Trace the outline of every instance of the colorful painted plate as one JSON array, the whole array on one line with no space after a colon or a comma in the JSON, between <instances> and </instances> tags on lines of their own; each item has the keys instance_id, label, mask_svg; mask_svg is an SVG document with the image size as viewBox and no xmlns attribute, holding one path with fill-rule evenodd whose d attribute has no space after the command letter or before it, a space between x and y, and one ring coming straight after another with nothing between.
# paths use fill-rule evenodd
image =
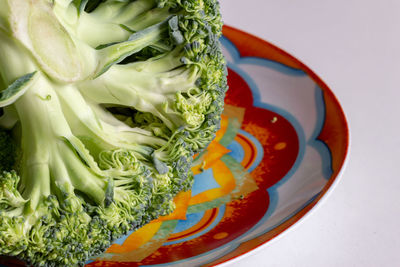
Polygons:
<instances>
[{"instance_id":1,"label":"colorful painted plate","mask_svg":"<svg viewBox=\"0 0 400 267\"><path fill-rule=\"evenodd\" d=\"M86 265L90 266L209 266L224 262L248 252L279 235L306 215L332 187L336 181L345 161L348 150L349 138L348 128L344 114L335 96L316 74L296 59L273 45L238 30L225 26L222 44L228 62L229 72L228 80L230 88L226 98L226 107L216 139L205 152L198 156L193 170L196 175L193 190L176 196L177 210L172 214L152 222L141 229L119 240L100 258Z\"/></svg>"},{"instance_id":2,"label":"colorful painted plate","mask_svg":"<svg viewBox=\"0 0 400 267\"><path fill-rule=\"evenodd\" d=\"M196 175L193 190L178 197L179 208L175 214L151 223L128 237L118 240L100 260L87 264L91 266L188 266L215 265L243 254L267 242L277 236L297 222L315 206L332 186L344 164L348 149L349 135L345 116L335 96L316 74L296 59L273 45L231 27L224 27L223 48L227 59L229 70L228 82L230 87L226 99L226 106L221 129L204 155L199 156L198 165L192 169Z\"/></svg>"}]
</instances>

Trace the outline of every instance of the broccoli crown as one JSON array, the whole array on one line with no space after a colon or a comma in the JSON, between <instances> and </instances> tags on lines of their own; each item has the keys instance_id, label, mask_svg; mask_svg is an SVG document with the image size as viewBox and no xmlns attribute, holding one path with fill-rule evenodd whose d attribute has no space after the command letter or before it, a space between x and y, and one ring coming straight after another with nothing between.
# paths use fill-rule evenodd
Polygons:
<instances>
[{"instance_id":1,"label":"broccoli crown","mask_svg":"<svg viewBox=\"0 0 400 267\"><path fill-rule=\"evenodd\" d=\"M0 104L2 111L0 121L0 254L17 257L34 266L76 266L105 251L115 239L174 209L173 198L180 191L190 189L194 178L190 170L193 155L205 148L214 137L219 125L227 83L226 78L227 72L219 41L222 24L217 0L2 0L0 4Z\"/></svg>"}]
</instances>

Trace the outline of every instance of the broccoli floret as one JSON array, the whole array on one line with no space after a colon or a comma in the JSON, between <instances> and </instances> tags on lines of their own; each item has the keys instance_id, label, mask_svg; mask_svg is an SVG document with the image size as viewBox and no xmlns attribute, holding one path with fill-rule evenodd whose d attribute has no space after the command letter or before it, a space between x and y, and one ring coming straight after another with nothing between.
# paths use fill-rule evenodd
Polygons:
<instances>
[{"instance_id":1,"label":"broccoli floret","mask_svg":"<svg viewBox=\"0 0 400 267\"><path fill-rule=\"evenodd\" d=\"M16 257L34 266L82 266L86 260L105 251L115 239L153 220L174 210L173 197L181 191L190 189L193 182L193 175L190 170L194 154L204 149L214 137L219 125L227 83L226 78L227 72L219 41L222 25L217 0L17 0L1 0L0 6L0 107L3 111L0 121L0 254Z\"/></svg>"}]
</instances>

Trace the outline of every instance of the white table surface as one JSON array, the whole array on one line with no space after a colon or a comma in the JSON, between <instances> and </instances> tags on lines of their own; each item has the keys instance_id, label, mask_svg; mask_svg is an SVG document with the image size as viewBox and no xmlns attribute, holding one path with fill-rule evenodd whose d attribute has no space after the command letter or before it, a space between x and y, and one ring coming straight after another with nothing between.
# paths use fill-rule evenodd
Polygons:
<instances>
[{"instance_id":1,"label":"white table surface","mask_svg":"<svg viewBox=\"0 0 400 267\"><path fill-rule=\"evenodd\" d=\"M345 171L335 189L306 219L279 237L239 260L223 265L236 267L261 266L292 266L301 267L360 266L365 267L374 266L400 266L400 116L400 0L224 0L220 0L223 17L226 24L256 35L271 42L295 56L317 73L328 85L338 98L347 116L350 128L351 138L350 158Z\"/></svg>"}]
</instances>

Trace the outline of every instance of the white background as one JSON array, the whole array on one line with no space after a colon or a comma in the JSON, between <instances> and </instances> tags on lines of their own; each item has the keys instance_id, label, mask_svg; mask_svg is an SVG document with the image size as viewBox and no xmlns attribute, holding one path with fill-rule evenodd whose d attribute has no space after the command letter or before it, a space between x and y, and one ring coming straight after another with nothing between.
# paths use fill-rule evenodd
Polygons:
<instances>
[{"instance_id":1,"label":"white background","mask_svg":"<svg viewBox=\"0 0 400 267\"><path fill-rule=\"evenodd\" d=\"M298 58L320 76L334 92L346 113L351 133L351 152L347 167L335 189L326 200L302 222L281 236L246 256L226 265L238 267L260 266L301 267L360 266L365 267L374 266L400 266L400 71L400 0L225 0L220 0L223 17L226 24L253 34L271 42Z\"/></svg>"}]
</instances>

